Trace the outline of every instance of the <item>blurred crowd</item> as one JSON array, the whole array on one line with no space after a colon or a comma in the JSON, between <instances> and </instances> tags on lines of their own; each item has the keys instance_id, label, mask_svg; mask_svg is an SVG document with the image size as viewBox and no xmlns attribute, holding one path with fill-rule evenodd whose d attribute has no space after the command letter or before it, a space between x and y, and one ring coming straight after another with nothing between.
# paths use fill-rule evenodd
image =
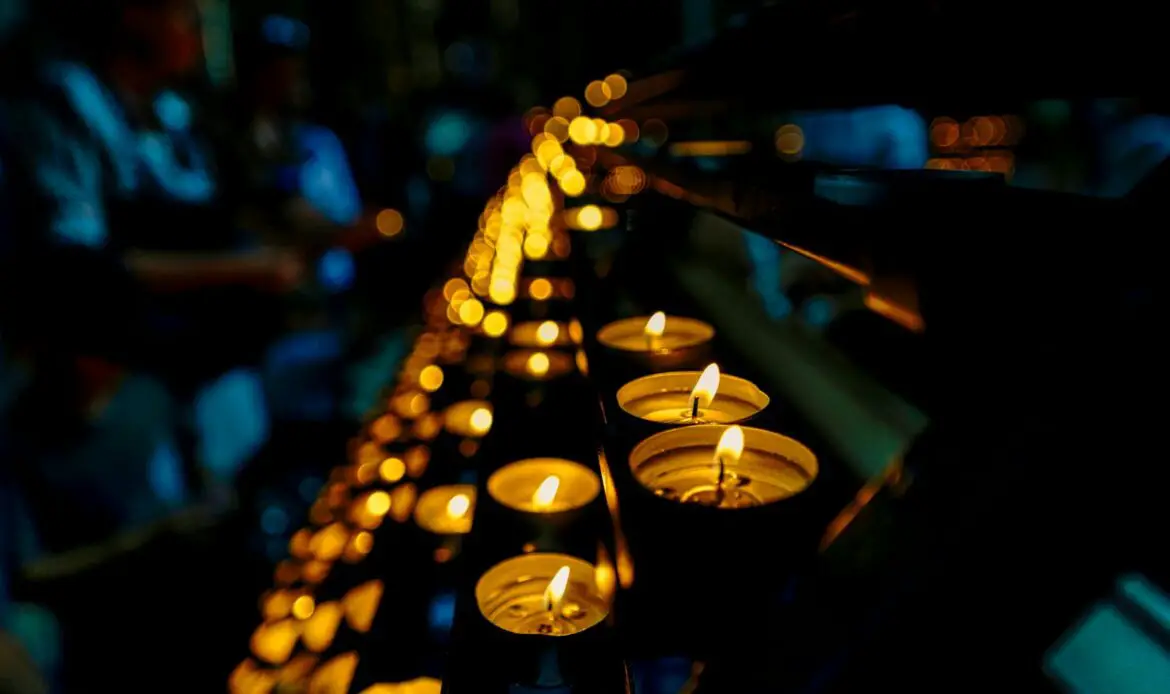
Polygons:
<instances>
[{"instance_id":1,"label":"blurred crowd","mask_svg":"<svg viewBox=\"0 0 1170 694\"><path fill-rule=\"evenodd\" d=\"M442 195L481 199L478 178L430 188L428 179L402 185L405 213L364 200L350 153L334 131L313 120L306 57L312 36L305 22L274 15L235 30L234 78L227 88L212 88L203 58L203 20L196 0L51 0L28 5L27 26L3 36L0 84L0 692L89 691L115 683L123 691L220 689L229 664L207 639L226 625L255 587L221 570L242 543L222 540L238 529L241 481L282 427L344 418L351 377L372 334L393 333L398 302L387 298L446 258L441 238L419 243L403 228ZM438 105L422 140L445 157L494 155L469 146L471 132L495 142L495 121L459 120L463 104L456 97Z\"/></svg>"}]
</instances>

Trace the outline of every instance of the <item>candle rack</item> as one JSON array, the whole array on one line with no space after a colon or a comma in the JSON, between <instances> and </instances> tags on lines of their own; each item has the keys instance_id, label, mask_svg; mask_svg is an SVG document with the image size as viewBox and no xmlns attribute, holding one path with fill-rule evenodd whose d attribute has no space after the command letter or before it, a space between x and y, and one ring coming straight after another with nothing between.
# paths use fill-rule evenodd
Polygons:
<instances>
[{"instance_id":1,"label":"candle rack","mask_svg":"<svg viewBox=\"0 0 1170 694\"><path fill-rule=\"evenodd\" d=\"M970 252L918 252L904 230L930 231L947 218L969 233L999 226L988 210L1019 202L1074 218L1079 210L1100 221L1112 206L1008 190L996 176L952 176L936 172L860 173L778 161L772 132L756 134L725 167L690 166L683 147L667 157L660 93L704 94L734 65L687 59L688 81L669 71L631 83L617 74L605 81L613 101L589 119L572 98L531 119L533 146L486 208L466 253L427 297L421 332L397 379L337 464L275 573L250 650L231 681L232 692L269 691L278 683L320 691L383 694L400 690L474 694L533 691L630 692L638 668L680 657L705 674L692 682L699 692L791 691L857 664L848 657L907 576L931 575L933 551L949 551L948 532L968 540L969 487L991 492L982 476L932 468L922 460L986 454L981 470L994 458L970 424L1003 413L1019 426L1022 406L987 397L986 380L1013 394L1015 382L993 372L1008 361L985 334L990 318L973 331L940 304L987 318L985 297L971 296ZM857 379L816 379L834 367L824 340L766 319L755 299L679 268L710 270L704 248L680 258L705 228L740 251L740 229L726 219L777 239L859 286L865 307L952 348L967 339L996 358L944 370L956 392L980 394L978 408L943 394L945 418L910 447L925 425L901 406L862 412L854 405L875 389ZM727 408L714 417L690 394L700 372L711 362L721 366ZM554 622L565 617L563 597L552 597L561 567L568 567L568 595L586 596L588 618L561 637ZM1013 282L1046 265L1034 258L1005 265ZM824 198L826 187L873 195L851 205ZM732 426L741 427L743 450L730 459L723 440ZM968 580L955 593L974 600L984 584ZM696 100L677 107L710 126ZM763 120L729 115L747 133ZM909 432L891 446L892 419ZM694 151L715 151L720 143L691 143ZM669 403L643 403L661 393L673 393ZM743 282L742 265L725 272ZM1013 328L1030 321L1011 313Z\"/></svg>"}]
</instances>

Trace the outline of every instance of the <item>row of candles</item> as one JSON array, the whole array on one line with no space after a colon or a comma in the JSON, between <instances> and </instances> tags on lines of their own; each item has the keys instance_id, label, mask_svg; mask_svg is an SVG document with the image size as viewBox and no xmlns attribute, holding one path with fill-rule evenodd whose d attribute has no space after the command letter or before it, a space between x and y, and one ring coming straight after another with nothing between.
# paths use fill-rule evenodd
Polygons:
<instances>
[{"instance_id":1,"label":"row of candles","mask_svg":"<svg viewBox=\"0 0 1170 694\"><path fill-rule=\"evenodd\" d=\"M289 659L298 638L312 653L326 652L343 620L356 632L368 631L383 594L378 580L365 582L335 602L316 603L311 595L336 559L356 564L372 551L373 535L385 517L414 524L444 541L443 549L472 530L478 492L475 484L446 484L418 493L413 482L424 474L431 454L428 444L443 431L460 439L458 454L470 460L495 423L489 368L474 365L480 355L468 355L469 343L478 338L509 345L499 362L505 374L529 383L549 384L576 371L588 374L584 329L577 320L526 320L514 324L508 308L519 298L532 303L574 299L575 287L571 279L549 276L521 277L523 262L555 262L567 259L572 243L564 226L589 231L614 224L571 224L585 207L556 214L562 195L577 195L572 155L545 136L513 171L504 193L489 202L463 264L464 276L451 279L428 308L428 330L419 339L385 413L370 424L370 442L358 447L354 461L332 477L310 516L317 529L298 532L289 548L297 562L285 562L277 571L278 588L265 599L265 622L253 637L253 654L269 664L313 672L308 691L346 691L356 665L356 655L344 652L323 664L296 665ZM676 370L695 365L708 350L716 330L703 321L660 313L610 322L595 333L595 342L608 358L633 364L650 374L631 379L616 390L617 405L640 439L628 453L630 477L659 499L726 512L771 504L800 493L817 477L817 457L795 440L748 424L769 405L769 397L750 381L721 373L714 363L699 371ZM477 579L474 594L479 612L492 625L512 634L557 637L581 633L605 621L613 598L613 567L557 552L530 551L495 564ZM489 474L483 489L502 507L531 518L533 527L590 505L605 488L608 498L614 485L603 462L600 473L572 460L544 457L512 461ZM430 396L444 385L444 367L476 373L465 394L473 396L432 413ZM232 675L232 692L270 691L280 677L248 660ZM426 677L406 682L374 684L361 694L435 694L442 684ZM383 454L384 444L407 440L414 444L401 453ZM556 196L548 182L551 173L562 187ZM370 484L389 487L363 491Z\"/></svg>"}]
</instances>

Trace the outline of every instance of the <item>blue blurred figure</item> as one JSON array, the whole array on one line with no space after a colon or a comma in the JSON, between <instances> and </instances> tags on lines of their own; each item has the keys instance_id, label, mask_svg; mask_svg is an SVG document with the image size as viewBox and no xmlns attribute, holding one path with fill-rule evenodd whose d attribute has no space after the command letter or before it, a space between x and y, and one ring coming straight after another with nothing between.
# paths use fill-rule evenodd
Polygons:
<instances>
[{"instance_id":1,"label":"blue blurred figure","mask_svg":"<svg viewBox=\"0 0 1170 694\"><path fill-rule=\"evenodd\" d=\"M279 415L286 419L327 419L338 412L341 377L346 346L347 303L335 299L354 287L360 253L402 231L402 217L377 229L374 215L366 212L344 145L331 129L307 120L310 98L305 62L311 30L301 21L280 14L266 17L240 49L239 108L231 185L240 214L275 242L296 245L316 260L314 281L303 286L297 296L299 313L306 327L274 344L265 361L266 382Z\"/></svg>"}]
</instances>

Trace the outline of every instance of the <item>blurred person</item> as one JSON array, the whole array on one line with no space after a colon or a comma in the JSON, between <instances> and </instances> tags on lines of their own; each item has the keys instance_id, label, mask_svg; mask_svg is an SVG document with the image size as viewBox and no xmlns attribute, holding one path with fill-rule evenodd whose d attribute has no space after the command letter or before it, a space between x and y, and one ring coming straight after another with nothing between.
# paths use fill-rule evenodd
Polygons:
<instances>
[{"instance_id":1,"label":"blurred person","mask_svg":"<svg viewBox=\"0 0 1170 694\"><path fill-rule=\"evenodd\" d=\"M162 583L187 596L190 610L213 620L218 601L213 574L233 545L223 542L204 552L196 542L223 516L226 494L200 500L196 487L204 475L218 476L224 490L241 463L255 453L267 434L267 414L258 378L247 367L279 328L279 301L300 280L301 266L297 253L258 245L236 230L221 206L214 163L188 118L191 104L169 89L198 64L199 34L193 3L182 0L108 0L63 7L70 29L87 31L54 60L40 63L34 86L10 96L4 106L6 180L15 208L0 245L0 329L11 370L25 375L3 418L3 460L33 528L35 550L16 570L13 592L49 604L63 622L67 683L88 690L100 685L119 649L137 652L135 682L118 681L120 690L155 691L153 676L170 670L176 657L170 648L197 654L191 631L119 644L110 631L124 629L136 637L159 631L162 616L148 598Z\"/></svg>"},{"instance_id":2,"label":"blurred person","mask_svg":"<svg viewBox=\"0 0 1170 694\"><path fill-rule=\"evenodd\" d=\"M258 383L235 370L255 361L279 328L279 297L298 284L302 268L296 252L258 245L235 228L223 205L212 158L193 131L191 105L169 88L188 76L199 63L200 30L193 0L107 0L68 7L74 43L56 59L45 61L38 73L39 88L10 107L10 129L24 158L21 231L9 245L11 254L49 258L37 250L74 245L114 259L147 291L149 328L135 336L152 346L136 351L137 364L162 375L181 400L193 402L194 447L207 467L226 476L259 446L267 432ZM47 292L65 292L70 280L47 261L41 279ZM118 305L106 305L106 312L121 310Z\"/></svg>"},{"instance_id":3,"label":"blurred person","mask_svg":"<svg viewBox=\"0 0 1170 694\"><path fill-rule=\"evenodd\" d=\"M351 328L376 311L364 310L359 299L368 287L357 285L359 268L369 268L375 277L385 272L390 246L375 248L390 237L401 238L404 224L401 214L383 219L379 231L376 212L365 208L345 147L333 130L310 119L311 94L306 63L311 29L295 18L275 14L265 17L239 44L239 82L234 137L223 159L232 161L227 185L241 222L260 231L275 243L293 244L314 262L315 273L297 292L294 311L297 329L272 346L265 360L265 381L278 415L285 420L322 420L337 415L350 388L344 386L356 332ZM387 325L367 326L378 332Z\"/></svg>"}]
</instances>

